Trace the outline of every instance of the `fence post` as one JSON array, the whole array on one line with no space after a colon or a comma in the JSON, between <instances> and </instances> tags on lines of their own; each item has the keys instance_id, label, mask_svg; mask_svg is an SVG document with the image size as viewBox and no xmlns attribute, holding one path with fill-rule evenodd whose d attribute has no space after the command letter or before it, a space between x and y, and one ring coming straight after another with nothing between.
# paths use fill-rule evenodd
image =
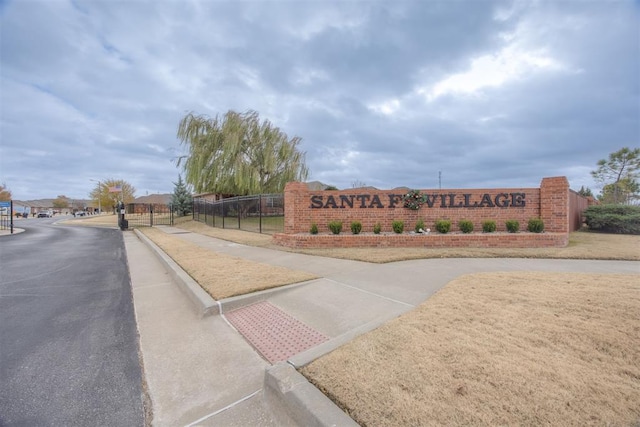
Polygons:
<instances>
[{"instance_id":1,"label":"fence post","mask_svg":"<svg viewBox=\"0 0 640 427\"><path fill-rule=\"evenodd\" d=\"M258 198L259 203L258 207L259 219L259 233L262 233L262 194L259 194L259 200Z\"/></svg>"},{"instance_id":2,"label":"fence post","mask_svg":"<svg viewBox=\"0 0 640 427\"><path fill-rule=\"evenodd\" d=\"M170 225L173 226L174 224L174 215L173 204L171 204L169 205L170 213Z\"/></svg>"},{"instance_id":3,"label":"fence post","mask_svg":"<svg viewBox=\"0 0 640 427\"><path fill-rule=\"evenodd\" d=\"M241 225L240 204L239 198L237 198L236 201L236 211L238 218L238 227L239 231L241 229Z\"/></svg>"},{"instance_id":4,"label":"fence post","mask_svg":"<svg viewBox=\"0 0 640 427\"><path fill-rule=\"evenodd\" d=\"M224 197L222 200L222 213L221 211L222 217L222 227L224 230L225 226L225 215L224 204L225 206Z\"/></svg>"},{"instance_id":5,"label":"fence post","mask_svg":"<svg viewBox=\"0 0 640 427\"><path fill-rule=\"evenodd\" d=\"M153 227L153 205L151 204L149 204L150 220L150 226Z\"/></svg>"}]
</instances>

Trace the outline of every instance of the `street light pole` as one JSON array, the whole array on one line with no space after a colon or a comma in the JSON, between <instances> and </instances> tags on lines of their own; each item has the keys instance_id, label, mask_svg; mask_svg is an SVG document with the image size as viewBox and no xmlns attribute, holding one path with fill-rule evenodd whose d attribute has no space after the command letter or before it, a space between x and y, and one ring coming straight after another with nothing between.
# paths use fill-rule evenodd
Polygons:
<instances>
[{"instance_id":1,"label":"street light pole","mask_svg":"<svg viewBox=\"0 0 640 427\"><path fill-rule=\"evenodd\" d=\"M100 215L102 213L101 210L101 181L93 179L90 179L90 181L93 181L98 183L98 190L99 188L98 196L99 210L98 214Z\"/></svg>"}]
</instances>

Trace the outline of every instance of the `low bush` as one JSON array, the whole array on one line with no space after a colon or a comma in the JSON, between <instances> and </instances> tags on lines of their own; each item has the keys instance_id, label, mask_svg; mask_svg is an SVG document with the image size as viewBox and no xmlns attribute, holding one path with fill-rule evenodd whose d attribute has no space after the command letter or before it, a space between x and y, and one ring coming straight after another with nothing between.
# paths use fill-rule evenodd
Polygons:
<instances>
[{"instance_id":1,"label":"low bush","mask_svg":"<svg viewBox=\"0 0 640 427\"><path fill-rule=\"evenodd\" d=\"M426 227L423 219L420 219L416 222L414 231L417 233L419 233L421 229L422 230L424 231Z\"/></svg>"},{"instance_id":2,"label":"low bush","mask_svg":"<svg viewBox=\"0 0 640 427\"><path fill-rule=\"evenodd\" d=\"M341 232L343 223L339 221L332 221L328 223L328 227L332 233L337 235L338 234Z\"/></svg>"},{"instance_id":3,"label":"low bush","mask_svg":"<svg viewBox=\"0 0 640 427\"><path fill-rule=\"evenodd\" d=\"M528 221L527 231L534 233L542 233L544 230L544 224L542 219L538 218L533 218Z\"/></svg>"},{"instance_id":4,"label":"low bush","mask_svg":"<svg viewBox=\"0 0 640 427\"><path fill-rule=\"evenodd\" d=\"M403 233L404 227L404 222L400 220L396 220L392 222L392 228L395 233L399 234Z\"/></svg>"},{"instance_id":5,"label":"low bush","mask_svg":"<svg viewBox=\"0 0 640 427\"><path fill-rule=\"evenodd\" d=\"M360 233L362 229L362 225L360 221L354 221L350 223L350 228L353 234L357 234L356 235Z\"/></svg>"},{"instance_id":6,"label":"low bush","mask_svg":"<svg viewBox=\"0 0 640 427\"><path fill-rule=\"evenodd\" d=\"M466 234L473 232L474 228L474 225L472 221L468 220L461 220L458 225L460 230L461 231Z\"/></svg>"},{"instance_id":7,"label":"low bush","mask_svg":"<svg viewBox=\"0 0 640 427\"><path fill-rule=\"evenodd\" d=\"M373 228L374 235L375 234L380 234L381 232L381 225L380 223L376 223Z\"/></svg>"},{"instance_id":8,"label":"low bush","mask_svg":"<svg viewBox=\"0 0 640 427\"><path fill-rule=\"evenodd\" d=\"M519 230L520 225L518 221L516 220L507 220L505 223L506 228L508 232L513 233L517 233Z\"/></svg>"},{"instance_id":9,"label":"low bush","mask_svg":"<svg viewBox=\"0 0 640 427\"><path fill-rule=\"evenodd\" d=\"M450 231L451 227L451 221L449 220L437 220L435 223L435 227L438 232L444 234L448 233Z\"/></svg>"},{"instance_id":10,"label":"low bush","mask_svg":"<svg viewBox=\"0 0 640 427\"><path fill-rule=\"evenodd\" d=\"M484 233L491 233L496 231L496 222L492 220L482 221L482 228Z\"/></svg>"},{"instance_id":11,"label":"low bush","mask_svg":"<svg viewBox=\"0 0 640 427\"><path fill-rule=\"evenodd\" d=\"M621 234L632 234L636 235L640 234L640 206L622 205L595 205L587 208L583 213L586 223L590 230Z\"/></svg>"},{"instance_id":12,"label":"low bush","mask_svg":"<svg viewBox=\"0 0 640 427\"><path fill-rule=\"evenodd\" d=\"M312 223L310 229L310 234L314 234L312 235L318 234L319 230L318 231L318 227L316 223Z\"/></svg>"}]
</instances>

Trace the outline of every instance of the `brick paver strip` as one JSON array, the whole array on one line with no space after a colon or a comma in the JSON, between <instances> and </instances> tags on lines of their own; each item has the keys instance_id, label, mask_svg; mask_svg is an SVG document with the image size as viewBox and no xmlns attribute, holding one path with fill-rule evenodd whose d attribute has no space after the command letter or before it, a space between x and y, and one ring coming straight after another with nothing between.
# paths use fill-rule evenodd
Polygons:
<instances>
[{"instance_id":1,"label":"brick paver strip","mask_svg":"<svg viewBox=\"0 0 640 427\"><path fill-rule=\"evenodd\" d=\"M299 321L268 302L264 301L226 313L227 319L250 343L266 360L273 364L280 361L284 361L292 356L328 340L328 337Z\"/></svg>"}]
</instances>

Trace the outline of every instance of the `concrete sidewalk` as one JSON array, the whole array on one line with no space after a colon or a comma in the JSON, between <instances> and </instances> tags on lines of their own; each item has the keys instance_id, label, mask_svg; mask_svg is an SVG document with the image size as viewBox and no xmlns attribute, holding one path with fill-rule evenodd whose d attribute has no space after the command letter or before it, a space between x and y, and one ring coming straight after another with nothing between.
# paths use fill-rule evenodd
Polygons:
<instances>
[{"instance_id":1,"label":"concrete sidewalk","mask_svg":"<svg viewBox=\"0 0 640 427\"><path fill-rule=\"evenodd\" d=\"M265 369L270 365L220 316L201 318L195 313L189 300L175 284L169 273L146 245L132 232L125 232L124 237L132 283L133 295L145 375L153 413L153 425L161 426L216 425L240 426L257 425L264 426L277 425L262 403L262 391Z\"/></svg>"},{"instance_id":2,"label":"concrete sidewalk","mask_svg":"<svg viewBox=\"0 0 640 427\"><path fill-rule=\"evenodd\" d=\"M0 236L10 236L13 234L18 234L24 232L25 230L21 228L14 227L13 229L13 233L11 233L11 230L7 228L8 229L0 229Z\"/></svg>"},{"instance_id":3,"label":"concrete sidewalk","mask_svg":"<svg viewBox=\"0 0 640 427\"><path fill-rule=\"evenodd\" d=\"M140 239L132 232L124 233L146 377L154 414L154 425L301 425L313 422L319 425L343 424L351 420L295 372L294 367L302 366L358 336L415 307L451 280L463 274L487 271L539 271L617 273L640 273L640 262L519 259L427 259L384 264L375 264L311 256L241 245L169 227L158 227L164 231L208 249L246 259L311 272L322 278L299 285L246 297L211 302L222 315L204 317L187 294L191 291L181 291L170 268L156 258L158 249ZM288 322L280 342L272 330L263 331L272 322ZM296 422L289 418L284 410L296 412ZM238 331L253 340L251 346ZM306 340L310 343L307 347L297 345ZM260 341L261 334L271 338Z\"/></svg>"}]
</instances>

